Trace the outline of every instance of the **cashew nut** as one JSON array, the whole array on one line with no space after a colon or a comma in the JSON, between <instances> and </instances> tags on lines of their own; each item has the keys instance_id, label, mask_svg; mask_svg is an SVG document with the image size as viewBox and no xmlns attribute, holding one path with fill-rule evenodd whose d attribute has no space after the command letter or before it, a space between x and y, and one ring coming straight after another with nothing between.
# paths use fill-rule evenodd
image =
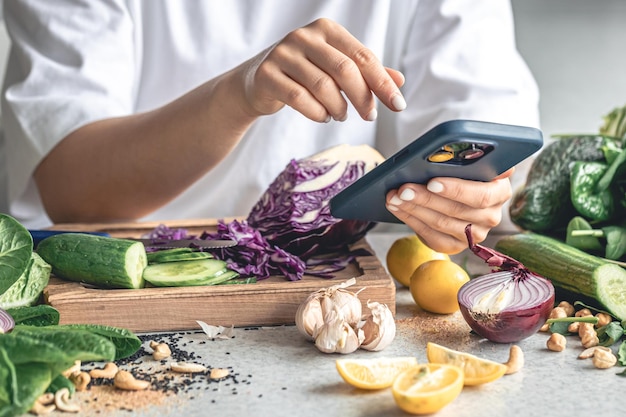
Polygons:
<instances>
[{"instance_id":1,"label":"cashew nut","mask_svg":"<svg viewBox=\"0 0 626 417\"><path fill-rule=\"evenodd\" d=\"M67 412L71 412L75 413L80 411L80 405L76 403L70 402L70 392L68 388L60 388L54 395L54 401L57 408L61 411Z\"/></svg>"},{"instance_id":2,"label":"cashew nut","mask_svg":"<svg viewBox=\"0 0 626 417\"><path fill-rule=\"evenodd\" d=\"M557 306L552 309L550 313L549 318L553 319L556 318L563 318L568 316L568 314L564 308L559 306ZM548 331L550 327L550 323L544 323L540 329L540 331L544 332Z\"/></svg>"},{"instance_id":3,"label":"cashew nut","mask_svg":"<svg viewBox=\"0 0 626 417\"><path fill-rule=\"evenodd\" d=\"M29 411L31 413L37 415L43 415L48 414L55 410L56 406L54 403L54 394L50 393L44 393L37 399Z\"/></svg>"},{"instance_id":4,"label":"cashew nut","mask_svg":"<svg viewBox=\"0 0 626 417\"><path fill-rule=\"evenodd\" d=\"M152 355L155 360L159 361L167 358L171 356L171 351L169 347L166 343L159 343L151 340L149 347L153 349Z\"/></svg>"},{"instance_id":5,"label":"cashew nut","mask_svg":"<svg viewBox=\"0 0 626 417\"><path fill-rule=\"evenodd\" d=\"M596 331L592 323L580 323L579 327L579 331L578 333L581 340L583 347L587 348L599 345L599 339Z\"/></svg>"},{"instance_id":6,"label":"cashew nut","mask_svg":"<svg viewBox=\"0 0 626 417\"><path fill-rule=\"evenodd\" d=\"M575 314L575 310L574 306L570 303L566 301L561 301L558 305L557 307L563 308L566 313L568 317L572 316Z\"/></svg>"},{"instance_id":7,"label":"cashew nut","mask_svg":"<svg viewBox=\"0 0 626 417\"><path fill-rule=\"evenodd\" d=\"M609 314L600 312L594 316L598 318L598 322L595 325L596 329L604 326L612 322L612 318Z\"/></svg>"},{"instance_id":8,"label":"cashew nut","mask_svg":"<svg viewBox=\"0 0 626 417\"><path fill-rule=\"evenodd\" d=\"M508 362L504 363L507 367L505 374L512 374L518 372L523 367L524 363L524 355L522 349L516 345L512 345L510 348Z\"/></svg>"},{"instance_id":9,"label":"cashew nut","mask_svg":"<svg viewBox=\"0 0 626 417\"><path fill-rule=\"evenodd\" d=\"M116 373L114 380L114 386L119 389L130 391L134 391L143 390L147 389L150 385L149 381L135 379L135 377L128 371L121 370Z\"/></svg>"},{"instance_id":10,"label":"cashew nut","mask_svg":"<svg viewBox=\"0 0 626 417\"><path fill-rule=\"evenodd\" d=\"M607 369L613 367L617 362L617 358L611 351L601 350L595 350L592 360L595 367L601 369Z\"/></svg>"},{"instance_id":11,"label":"cashew nut","mask_svg":"<svg viewBox=\"0 0 626 417\"><path fill-rule=\"evenodd\" d=\"M213 368L210 373L210 378L214 380L222 379L223 378L227 377L230 373L229 369L223 368Z\"/></svg>"},{"instance_id":12,"label":"cashew nut","mask_svg":"<svg viewBox=\"0 0 626 417\"><path fill-rule=\"evenodd\" d=\"M177 363L172 363L170 367L172 371L182 373L197 373L206 372L207 368L201 364L184 362L175 362Z\"/></svg>"},{"instance_id":13,"label":"cashew nut","mask_svg":"<svg viewBox=\"0 0 626 417\"><path fill-rule=\"evenodd\" d=\"M108 362L102 369L94 369L89 372L91 378L114 378L117 372L118 372L118 368L116 364L112 362Z\"/></svg>"},{"instance_id":14,"label":"cashew nut","mask_svg":"<svg viewBox=\"0 0 626 417\"><path fill-rule=\"evenodd\" d=\"M69 379L75 386L76 391L82 391L86 390L88 386L91 381L91 377L88 372L81 371L83 372L76 372L69 376Z\"/></svg>"},{"instance_id":15,"label":"cashew nut","mask_svg":"<svg viewBox=\"0 0 626 417\"><path fill-rule=\"evenodd\" d=\"M603 346L595 346L588 348L581 352L578 357L580 359L587 359L592 358L597 350L602 350L609 351L610 353L611 349L610 348Z\"/></svg>"},{"instance_id":16,"label":"cashew nut","mask_svg":"<svg viewBox=\"0 0 626 417\"><path fill-rule=\"evenodd\" d=\"M66 370L62 372L62 375L68 378L73 374L81 371L81 361L79 360L75 360L74 365Z\"/></svg>"},{"instance_id":17,"label":"cashew nut","mask_svg":"<svg viewBox=\"0 0 626 417\"><path fill-rule=\"evenodd\" d=\"M559 352L563 351L565 349L566 345L566 339L562 334L556 333L552 333L546 344L548 349L552 351Z\"/></svg>"}]
</instances>

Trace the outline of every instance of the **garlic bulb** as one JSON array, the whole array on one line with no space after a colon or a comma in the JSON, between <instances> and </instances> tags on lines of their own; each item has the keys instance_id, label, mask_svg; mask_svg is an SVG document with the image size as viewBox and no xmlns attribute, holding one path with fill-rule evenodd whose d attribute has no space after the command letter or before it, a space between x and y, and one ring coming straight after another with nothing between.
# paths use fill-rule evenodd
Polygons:
<instances>
[{"instance_id":1,"label":"garlic bulb","mask_svg":"<svg viewBox=\"0 0 626 417\"><path fill-rule=\"evenodd\" d=\"M324 323L321 327L317 329L313 336L315 340L316 347L321 351L325 353L340 353L345 354L355 352L359 347L363 339L363 332L360 330L355 331L346 321L342 319L339 308L334 308L325 316Z\"/></svg>"},{"instance_id":2,"label":"garlic bulb","mask_svg":"<svg viewBox=\"0 0 626 417\"><path fill-rule=\"evenodd\" d=\"M316 328L324 325L324 317L337 306L338 313L343 320L347 321L350 326L356 326L360 320L362 315L362 306L357 294L344 289L356 283L356 279L353 278L345 282L326 288L321 289L309 295L307 299L299 306L296 312L295 322L298 329L307 339L312 340ZM325 303L324 300L328 300L332 303Z\"/></svg>"},{"instance_id":3,"label":"garlic bulb","mask_svg":"<svg viewBox=\"0 0 626 417\"><path fill-rule=\"evenodd\" d=\"M360 347L367 350L374 351L380 351L389 345L395 337L396 329L395 321L392 313L387 305L376 302L367 301L367 306L371 312L359 325L359 329L363 331L364 335L364 339Z\"/></svg>"},{"instance_id":4,"label":"garlic bulb","mask_svg":"<svg viewBox=\"0 0 626 417\"><path fill-rule=\"evenodd\" d=\"M318 291L310 295L305 302L298 307L296 314L295 322L298 329L308 340L314 340L313 335L317 328L321 327L324 323L321 304L320 300L321 296Z\"/></svg>"},{"instance_id":5,"label":"garlic bulb","mask_svg":"<svg viewBox=\"0 0 626 417\"><path fill-rule=\"evenodd\" d=\"M394 317L387 305L368 301L367 306L370 312L366 317L362 319L362 305L357 293L350 292L346 288L356 283L356 279L352 278L346 282L313 292L297 309L295 322L298 329L307 339L314 341L317 348L321 351L327 353L351 353L361 347L367 350L377 351L383 349L391 343L395 336L396 329Z\"/></svg>"}]
</instances>

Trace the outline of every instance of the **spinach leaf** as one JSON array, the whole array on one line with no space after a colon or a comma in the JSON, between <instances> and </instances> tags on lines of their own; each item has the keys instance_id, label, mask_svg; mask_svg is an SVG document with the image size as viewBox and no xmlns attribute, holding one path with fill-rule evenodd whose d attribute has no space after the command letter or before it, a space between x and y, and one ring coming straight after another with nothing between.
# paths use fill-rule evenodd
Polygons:
<instances>
[{"instance_id":1,"label":"spinach leaf","mask_svg":"<svg viewBox=\"0 0 626 417\"><path fill-rule=\"evenodd\" d=\"M601 327L597 330L597 335L599 339L599 346L611 346L619 340L620 340L624 332L624 330L620 324L620 323L616 321L612 321L606 325Z\"/></svg>"},{"instance_id":2,"label":"spinach leaf","mask_svg":"<svg viewBox=\"0 0 626 417\"><path fill-rule=\"evenodd\" d=\"M56 325L59 323L60 315L58 311L52 306L45 304L38 305L6 309L7 313L11 315L17 325L21 324L35 326L41 326Z\"/></svg>"},{"instance_id":3,"label":"spinach leaf","mask_svg":"<svg viewBox=\"0 0 626 417\"><path fill-rule=\"evenodd\" d=\"M103 325L89 324L70 324L64 326L70 328L86 330L104 337L113 343L116 349L115 360L122 359L132 355L141 347L142 343L140 339L132 332L127 329Z\"/></svg>"},{"instance_id":4,"label":"spinach leaf","mask_svg":"<svg viewBox=\"0 0 626 417\"><path fill-rule=\"evenodd\" d=\"M38 302L41 294L49 281L51 266L47 263L35 252L31 252L31 257L26 269L13 285L8 288L4 293L0 294L0 308L6 309L10 308L34 305Z\"/></svg>"},{"instance_id":5,"label":"spinach leaf","mask_svg":"<svg viewBox=\"0 0 626 417\"><path fill-rule=\"evenodd\" d=\"M33 251L33 243L32 238L28 230L12 217L5 214L0 213L0 294L3 293L17 281L26 269L31 259L31 255Z\"/></svg>"},{"instance_id":6,"label":"spinach leaf","mask_svg":"<svg viewBox=\"0 0 626 417\"><path fill-rule=\"evenodd\" d=\"M103 337L85 330L67 328L58 325L41 327L20 325L15 327L11 333L0 335L0 346L7 351L12 362L16 365L33 362L37 362L52 365L56 373L60 373L72 366L77 359L84 361L96 361L101 360L112 361L115 356L115 347L113 343Z\"/></svg>"},{"instance_id":7,"label":"spinach leaf","mask_svg":"<svg viewBox=\"0 0 626 417\"><path fill-rule=\"evenodd\" d=\"M58 374L50 383L46 390L48 392L55 393L59 390L66 387L69 391L71 397L75 393L76 387L74 383L67 378L62 374Z\"/></svg>"}]
</instances>

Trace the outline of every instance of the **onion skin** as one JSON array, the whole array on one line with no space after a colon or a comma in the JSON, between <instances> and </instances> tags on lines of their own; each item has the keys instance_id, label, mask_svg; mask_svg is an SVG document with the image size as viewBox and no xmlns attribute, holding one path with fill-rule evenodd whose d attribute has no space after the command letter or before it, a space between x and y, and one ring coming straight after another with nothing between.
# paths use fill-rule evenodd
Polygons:
<instances>
[{"instance_id":1,"label":"onion skin","mask_svg":"<svg viewBox=\"0 0 626 417\"><path fill-rule=\"evenodd\" d=\"M538 299L524 307L512 306L494 314L475 313L472 309L471 301L467 296L469 292L483 281L491 280L494 276L502 273L494 273L475 278L464 285L459 291L458 295L460 310L463 317L473 331L492 342L503 343L515 343L536 333L548 319L555 302L555 295L553 286L548 280L535 274L531 274L524 279L534 280L542 285L548 290L542 299ZM515 285L524 285L520 282Z\"/></svg>"},{"instance_id":2,"label":"onion skin","mask_svg":"<svg viewBox=\"0 0 626 417\"><path fill-rule=\"evenodd\" d=\"M491 341L501 343L514 343L533 335L540 329L549 317L555 302L555 292L553 284L548 280L530 271L518 261L490 248L473 243L471 232L471 225L467 225L465 230L470 250L493 268L492 273L473 279L462 286L457 296L461 312L465 320L476 333Z\"/></svg>"},{"instance_id":3,"label":"onion skin","mask_svg":"<svg viewBox=\"0 0 626 417\"><path fill-rule=\"evenodd\" d=\"M0 309L0 334L8 333L12 331L15 326L15 322L13 318L9 313L2 309Z\"/></svg>"}]
</instances>

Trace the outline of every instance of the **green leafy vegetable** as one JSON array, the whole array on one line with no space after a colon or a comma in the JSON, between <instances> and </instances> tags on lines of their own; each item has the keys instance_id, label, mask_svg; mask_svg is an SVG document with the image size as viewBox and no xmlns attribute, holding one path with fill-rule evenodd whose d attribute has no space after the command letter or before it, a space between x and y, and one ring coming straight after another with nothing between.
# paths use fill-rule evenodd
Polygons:
<instances>
[{"instance_id":1,"label":"green leafy vegetable","mask_svg":"<svg viewBox=\"0 0 626 417\"><path fill-rule=\"evenodd\" d=\"M32 238L28 230L15 219L8 215L0 213L0 295L8 289L17 281L26 269L31 259L31 255L33 250L33 243Z\"/></svg>"},{"instance_id":2,"label":"green leafy vegetable","mask_svg":"<svg viewBox=\"0 0 626 417\"><path fill-rule=\"evenodd\" d=\"M582 216L576 216L571 219L567 226L566 243L571 246L586 251L599 251L603 249L603 247L596 233L591 232L593 228Z\"/></svg>"},{"instance_id":3,"label":"green leafy vegetable","mask_svg":"<svg viewBox=\"0 0 626 417\"><path fill-rule=\"evenodd\" d=\"M115 347L115 360L123 359L135 353L141 346L142 342L134 333L127 329L103 325L89 324L69 324L62 327L73 329L85 330L103 337L110 341Z\"/></svg>"},{"instance_id":4,"label":"green leafy vegetable","mask_svg":"<svg viewBox=\"0 0 626 417\"><path fill-rule=\"evenodd\" d=\"M39 305L25 307L11 308L6 310L13 318L17 326L20 324L26 325L39 326L59 325L60 314L55 308L46 304L41 304Z\"/></svg>"},{"instance_id":5,"label":"green leafy vegetable","mask_svg":"<svg viewBox=\"0 0 626 417\"><path fill-rule=\"evenodd\" d=\"M5 292L0 295L0 308L6 309L11 308L29 306L36 304L39 300L41 294L48 283L51 271L51 266L47 263L35 252L31 252L30 259L26 269L16 281Z\"/></svg>"},{"instance_id":6,"label":"green leafy vegetable","mask_svg":"<svg viewBox=\"0 0 626 417\"><path fill-rule=\"evenodd\" d=\"M611 346L615 343L620 340L624 333L624 330L618 321L612 321L606 325L601 327L597 329L597 335L599 339L599 346Z\"/></svg>"}]
</instances>

